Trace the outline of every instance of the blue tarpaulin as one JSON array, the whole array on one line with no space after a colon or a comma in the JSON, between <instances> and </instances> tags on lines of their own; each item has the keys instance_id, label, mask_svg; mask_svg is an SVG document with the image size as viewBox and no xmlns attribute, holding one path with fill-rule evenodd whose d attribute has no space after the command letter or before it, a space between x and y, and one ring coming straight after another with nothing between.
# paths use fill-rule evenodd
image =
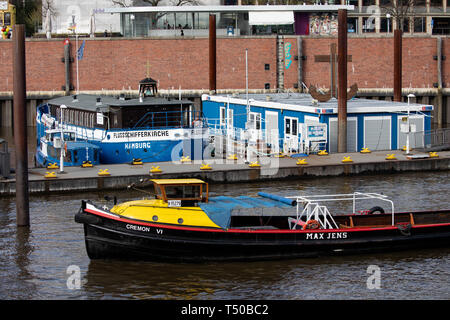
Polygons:
<instances>
[{"instance_id":1,"label":"blue tarpaulin","mask_svg":"<svg viewBox=\"0 0 450 320\"><path fill-rule=\"evenodd\" d=\"M281 208L291 208L293 207L282 202L266 198L254 198L246 196L232 197L224 196L210 197L209 202L199 204L200 208L204 211L213 222L224 229L228 229L230 225L232 211L236 209L267 208L272 208L276 207Z\"/></svg>"}]
</instances>

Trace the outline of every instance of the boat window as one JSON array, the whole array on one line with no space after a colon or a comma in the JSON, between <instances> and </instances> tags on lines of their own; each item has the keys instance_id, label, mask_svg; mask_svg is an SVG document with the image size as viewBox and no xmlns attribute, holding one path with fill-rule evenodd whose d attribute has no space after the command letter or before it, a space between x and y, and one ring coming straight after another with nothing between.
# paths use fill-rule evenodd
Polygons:
<instances>
[{"instance_id":1,"label":"boat window","mask_svg":"<svg viewBox=\"0 0 450 320\"><path fill-rule=\"evenodd\" d=\"M65 132L64 135L64 141L75 141L75 133L73 132Z\"/></svg>"},{"instance_id":2,"label":"boat window","mask_svg":"<svg viewBox=\"0 0 450 320\"><path fill-rule=\"evenodd\" d=\"M201 194L200 193L200 185L175 185L173 186L165 186L165 190L166 196L169 199L200 199Z\"/></svg>"},{"instance_id":3,"label":"boat window","mask_svg":"<svg viewBox=\"0 0 450 320\"><path fill-rule=\"evenodd\" d=\"M72 162L72 153L69 151L65 153L64 161L68 162Z\"/></svg>"},{"instance_id":4,"label":"boat window","mask_svg":"<svg viewBox=\"0 0 450 320\"><path fill-rule=\"evenodd\" d=\"M155 189L156 197L160 199L164 199L163 198L161 187L157 186L155 186Z\"/></svg>"}]
</instances>

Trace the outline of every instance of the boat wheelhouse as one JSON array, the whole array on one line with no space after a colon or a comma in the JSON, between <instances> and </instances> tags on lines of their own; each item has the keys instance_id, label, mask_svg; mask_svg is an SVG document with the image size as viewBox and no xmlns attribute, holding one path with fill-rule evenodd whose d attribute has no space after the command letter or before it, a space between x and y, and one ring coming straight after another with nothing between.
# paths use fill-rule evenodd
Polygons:
<instances>
[{"instance_id":1,"label":"boat wheelhouse","mask_svg":"<svg viewBox=\"0 0 450 320\"><path fill-rule=\"evenodd\" d=\"M183 156L189 156L191 160L203 159L203 154L208 144L208 130L201 112L195 110L192 101L184 99L171 99L158 96L157 91L156 81L149 77L139 82L139 97L134 99L127 98L123 95L117 97L82 94L61 97L53 99L37 108L37 150L36 161L39 166L49 162L59 163L61 150L69 150L74 143L85 142L85 152L77 152L76 158L102 164L127 163L131 162L135 159L139 159L143 162L156 162L178 160ZM73 132L73 139L60 139L63 143L56 147L54 139L48 139L49 130ZM64 160L64 166L79 165L74 156L66 153ZM53 148L58 149L53 155L47 151ZM94 156L98 147L98 158Z\"/></svg>"}]
</instances>

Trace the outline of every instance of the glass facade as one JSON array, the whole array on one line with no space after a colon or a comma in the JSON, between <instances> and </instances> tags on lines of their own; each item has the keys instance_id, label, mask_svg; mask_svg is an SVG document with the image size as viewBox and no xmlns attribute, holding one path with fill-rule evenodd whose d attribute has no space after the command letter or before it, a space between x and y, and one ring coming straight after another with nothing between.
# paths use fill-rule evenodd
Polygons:
<instances>
[{"instance_id":1,"label":"glass facade","mask_svg":"<svg viewBox=\"0 0 450 320\"><path fill-rule=\"evenodd\" d=\"M123 36L128 37L167 36L179 35L198 36L208 35L209 27L209 12L160 12L156 13L123 13L121 19L121 28ZM248 34L248 14L233 12L228 12L224 13L216 13L216 26L219 36L221 30L223 35L243 35ZM247 21L244 19L247 15Z\"/></svg>"},{"instance_id":2,"label":"glass facade","mask_svg":"<svg viewBox=\"0 0 450 320\"><path fill-rule=\"evenodd\" d=\"M249 21L249 13L243 10L215 12L204 12L200 10L191 12L180 12L175 12L138 12L121 14L121 34L126 37L173 37L183 36L194 37L198 36L206 38L209 34L209 16L213 13L216 17L216 31L218 36L272 35L276 34L291 35L316 35L323 36L337 34L337 21L336 12L320 12L294 11L294 23L283 25L260 25ZM356 0L344 2L353 5L360 4L362 10L349 11L347 20L348 32L352 34L381 33L392 33L396 25L393 14L388 18L386 6L391 2L388 0ZM409 33L449 34L447 22L450 18L434 13L437 17L430 23L430 14L437 10L441 12L450 0L435 0L431 1L425 0L417 0L411 15L403 19L402 28L404 32ZM375 8L377 2L381 7ZM235 3L230 0L230 5Z\"/></svg>"}]
</instances>

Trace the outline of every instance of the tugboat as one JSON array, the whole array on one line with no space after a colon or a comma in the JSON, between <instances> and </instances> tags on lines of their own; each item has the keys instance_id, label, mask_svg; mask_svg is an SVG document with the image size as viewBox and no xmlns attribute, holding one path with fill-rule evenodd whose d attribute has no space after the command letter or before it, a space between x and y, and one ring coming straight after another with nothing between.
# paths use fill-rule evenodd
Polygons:
<instances>
[{"instance_id":1,"label":"tugboat","mask_svg":"<svg viewBox=\"0 0 450 320\"><path fill-rule=\"evenodd\" d=\"M450 210L395 213L393 202L384 195L373 193L358 193L337 195L284 197L260 192L257 197L240 196L236 197L221 196L209 197L208 183L198 179L153 179L154 198L130 201L119 204L115 201L111 208L83 200L80 210L75 216L75 221L83 224L87 254L92 259L117 259L167 261L188 261L192 262L209 261L282 259L376 251L388 251L400 249L450 245ZM330 201L348 201L353 204L351 214L332 215L324 204ZM377 200L390 205L389 213L379 206L358 213L355 206L363 200Z\"/></svg>"},{"instance_id":2,"label":"tugboat","mask_svg":"<svg viewBox=\"0 0 450 320\"><path fill-rule=\"evenodd\" d=\"M137 159L143 162L157 162L178 160L183 156L189 156L191 160L203 159L205 150L209 143L208 127L201 111L194 110L193 102L189 100L162 98L157 95L157 81L151 78L147 78L139 82L139 99L127 99L123 94L119 97L103 96L84 94L55 98L42 105L38 106L36 119L37 127L37 142L36 165L43 166L50 162L60 163L60 156L63 151L64 166L75 166L84 161L90 161L94 163L107 164L130 163Z\"/></svg>"}]
</instances>

